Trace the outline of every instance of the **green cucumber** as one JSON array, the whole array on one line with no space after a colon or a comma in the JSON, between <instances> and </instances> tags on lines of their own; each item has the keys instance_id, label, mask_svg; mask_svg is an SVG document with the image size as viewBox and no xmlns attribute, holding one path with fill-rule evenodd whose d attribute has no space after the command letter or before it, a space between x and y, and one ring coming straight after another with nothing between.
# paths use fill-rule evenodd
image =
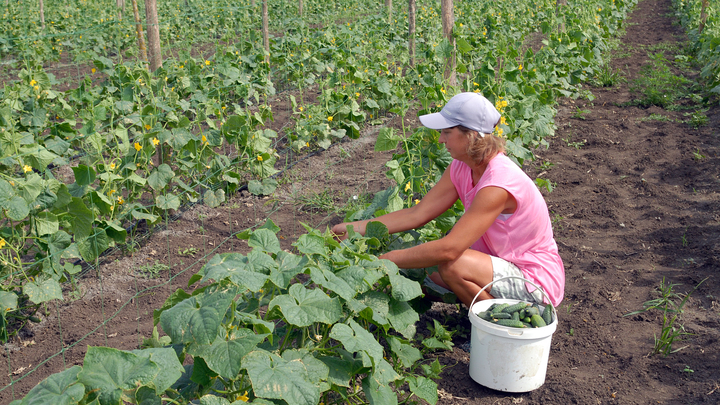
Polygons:
<instances>
[{"instance_id":1,"label":"green cucumber","mask_svg":"<svg viewBox=\"0 0 720 405\"><path fill-rule=\"evenodd\" d=\"M511 306L509 305L511 304L504 303L503 304L499 304L493 308L492 313L495 314L502 312L504 308Z\"/></svg>"},{"instance_id":2,"label":"green cucumber","mask_svg":"<svg viewBox=\"0 0 720 405\"><path fill-rule=\"evenodd\" d=\"M501 313L497 313L491 314L491 317L495 319L512 319L512 315L507 313L499 312Z\"/></svg>"},{"instance_id":3,"label":"green cucumber","mask_svg":"<svg viewBox=\"0 0 720 405\"><path fill-rule=\"evenodd\" d=\"M522 321L529 324L531 323L531 317L529 316L525 316L527 317L522 318Z\"/></svg>"},{"instance_id":4,"label":"green cucumber","mask_svg":"<svg viewBox=\"0 0 720 405\"><path fill-rule=\"evenodd\" d=\"M482 311L476 314L481 319L488 321L490 321L492 320L491 313L488 311Z\"/></svg>"},{"instance_id":5,"label":"green cucumber","mask_svg":"<svg viewBox=\"0 0 720 405\"><path fill-rule=\"evenodd\" d=\"M554 308L552 304L548 303L545 307L543 313L542 312L542 317L546 324L548 324L548 325L552 323L552 315Z\"/></svg>"},{"instance_id":6,"label":"green cucumber","mask_svg":"<svg viewBox=\"0 0 720 405\"><path fill-rule=\"evenodd\" d=\"M524 328L526 327L524 323L523 322L510 319L501 319L496 322L498 325L510 327L520 328Z\"/></svg>"},{"instance_id":7,"label":"green cucumber","mask_svg":"<svg viewBox=\"0 0 720 405\"><path fill-rule=\"evenodd\" d=\"M532 315L531 319L531 323L533 327L542 327L546 326L546 323L540 315Z\"/></svg>"},{"instance_id":8,"label":"green cucumber","mask_svg":"<svg viewBox=\"0 0 720 405\"><path fill-rule=\"evenodd\" d=\"M530 307L526 309L526 316L539 315L540 313L538 308L536 307Z\"/></svg>"},{"instance_id":9,"label":"green cucumber","mask_svg":"<svg viewBox=\"0 0 720 405\"><path fill-rule=\"evenodd\" d=\"M519 321L520 319L519 314L517 311L512 313L512 318L510 319L515 320Z\"/></svg>"},{"instance_id":10,"label":"green cucumber","mask_svg":"<svg viewBox=\"0 0 720 405\"><path fill-rule=\"evenodd\" d=\"M529 306L530 304L525 302L522 302L506 307L501 311L503 312L512 314L513 313L525 308Z\"/></svg>"}]
</instances>

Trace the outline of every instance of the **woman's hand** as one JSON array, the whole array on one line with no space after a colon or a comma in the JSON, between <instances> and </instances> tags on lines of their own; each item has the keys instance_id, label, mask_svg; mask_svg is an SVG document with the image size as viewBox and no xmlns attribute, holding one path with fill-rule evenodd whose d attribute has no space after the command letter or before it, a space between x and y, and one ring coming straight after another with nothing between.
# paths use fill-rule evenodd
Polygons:
<instances>
[{"instance_id":1,"label":"woman's hand","mask_svg":"<svg viewBox=\"0 0 720 405\"><path fill-rule=\"evenodd\" d=\"M365 230L365 221L356 221L354 222L345 222L336 225L331 228L331 230L337 239L341 241L348 238L347 227L352 226L354 231L364 236Z\"/></svg>"}]
</instances>

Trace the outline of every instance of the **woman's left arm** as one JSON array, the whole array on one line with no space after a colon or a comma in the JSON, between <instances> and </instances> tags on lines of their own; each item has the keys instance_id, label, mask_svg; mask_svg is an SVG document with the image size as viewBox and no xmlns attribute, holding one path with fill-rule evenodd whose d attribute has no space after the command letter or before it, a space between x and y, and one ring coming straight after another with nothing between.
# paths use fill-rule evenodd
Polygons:
<instances>
[{"instance_id":1,"label":"woman's left arm","mask_svg":"<svg viewBox=\"0 0 720 405\"><path fill-rule=\"evenodd\" d=\"M499 215L506 209L514 205L514 198L504 189L492 186L481 189L476 195L471 205L449 233L443 238L406 249L391 251L380 256L381 259L387 259L392 261L401 268L419 268L432 266L452 261L458 258L483 235Z\"/></svg>"}]
</instances>

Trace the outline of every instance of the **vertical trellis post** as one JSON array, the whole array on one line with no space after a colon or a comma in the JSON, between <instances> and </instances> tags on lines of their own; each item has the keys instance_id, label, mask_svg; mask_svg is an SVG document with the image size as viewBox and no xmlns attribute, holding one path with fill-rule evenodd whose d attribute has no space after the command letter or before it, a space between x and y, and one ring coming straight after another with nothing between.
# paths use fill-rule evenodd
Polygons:
<instances>
[{"instance_id":1,"label":"vertical trellis post","mask_svg":"<svg viewBox=\"0 0 720 405\"><path fill-rule=\"evenodd\" d=\"M43 0L39 0L39 15L41 23L41 27L44 31L45 27L45 23L44 8L44 2Z\"/></svg>"},{"instance_id":2,"label":"vertical trellis post","mask_svg":"<svg viewBox=\"0 0 720 405\"><path fill-rule=\"evenodd\" d=\"M393 15L392 17L393 11L393 9L392 0L385 0L385 4L388 17L388 24L392 25L393 19Z\"/></svg>"},{"instance_id":3,"label":"vertical trellis post","mask_svg":"<svg viewBox=\"0 0 720 405\"><path fill-rule=\"evenodd\" d=\"M699 26L698 29L698 33L701 34L706 24L707 15L706 12L706 8L708 5L708 0L703 0L701 9Z\"/></svg>"},{"instance_id":4,"label":"vertical trellis post","mask_svg":"<svg viewBox=\"0 0 720 405\"><path fill-rule=\"evenodd\" d=\"M448 84L450 86L456 86L457 82L456 75L456 65L455 42L453 36L454 13L453 8L453 0L441 0L441 14L443 31L443 35L448 41L452 49L450 57L445 61L444 79Z\"/></svg>"},{"instance_id":5,"label":"vertical trellis post","mask_svg":"<svg viewBox=\"0 0 720 405\"><path fill-rule=\"evenodd\" d=\"M262 28L263 46L265 50L266 55L265 56L265 63L269 65L270 48L269 45L269 20L268 13L267 0L262 0Z\"/></svg>"},{"instance_id":6,"label":"vertical trellis post","mask_svg":"<svg viewBox=\"0 0 720 405\"><path fill-rule=\"evenodd\" d=\"M409 49L409 58L410 66L415 66L415 43L416 21L415 22L416 14L416 0L408 0L408 27Z\"/></svg>"},{"instance_id":7,"label":"vertical trellis post","mask_svg":"<svg viewBox=\"0 0 720 405\"><path fill-rule=\"evenodd\" d=\"M137 0L132 0L133 11L136 27L136 33L138 40L138 44L140 52L140 55L143 61L147 62L148 59L144 36L137 3Z\"/></svg>"},{"instance_id":8,"label":"vertical trellis post","mask_svg":"<svg viewBox=\"0 0 720 405\"><path fill-rule=\"evenodd\" d=\"M118 9L118 19L121 20L122 20L124 12L125 6L125 0L116 0L116 5Z\"/></svg>"},{"instance_id":9,"label":"vertical trellis post","mask_svg":"<svg viewBox=\"0 0 720 405\"><path fill-rule=\"evenodd\" d=\"M299 0L298 7L298 12L299 16L302 16L303 14L303 0Z\"/></svg>"},{"instance_id":10,"label":"vertical trellis post","mask_svg":"<svg viewBox=\"0 0 720 405\"><path fill-rule=\"evenodd\" d=\"M148 40L150 69L153 72L162 66L162 58L161 53L159 29L156 0L145 0L145 6L147 26L147 36Z\"/></svg>"}]
</instances>

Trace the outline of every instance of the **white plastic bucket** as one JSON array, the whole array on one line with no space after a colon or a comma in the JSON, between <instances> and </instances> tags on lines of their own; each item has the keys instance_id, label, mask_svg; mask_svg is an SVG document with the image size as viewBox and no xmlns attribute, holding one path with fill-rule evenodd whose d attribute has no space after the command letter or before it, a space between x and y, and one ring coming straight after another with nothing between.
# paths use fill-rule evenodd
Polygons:
<instances>
[{"instance_id":1,"label":"white plastic bucket","mask_svg":"<svg viewBox=\"0 0 720 405\"><path fill-rule=\"evenodd\" d=\"M514 304L522 301L511 299L494 299L475 302L479 295L493 283L512 278L520 279L538 288L549 301L544 291L535 284L523 278L511 276L493 281L480 290L472 301L468 316L473 326L471 333L471 348L469 368L471 378L480 384L492 389L508 392L527 392L538 388L544 384L551 345L552 334L556 331L558 320L554 311L552 321L548 326L537 328L516 328L502 326L485 321L478 317L477 313L487 310L493 303L505 303Z\"/></svg>"}]
</instances>

